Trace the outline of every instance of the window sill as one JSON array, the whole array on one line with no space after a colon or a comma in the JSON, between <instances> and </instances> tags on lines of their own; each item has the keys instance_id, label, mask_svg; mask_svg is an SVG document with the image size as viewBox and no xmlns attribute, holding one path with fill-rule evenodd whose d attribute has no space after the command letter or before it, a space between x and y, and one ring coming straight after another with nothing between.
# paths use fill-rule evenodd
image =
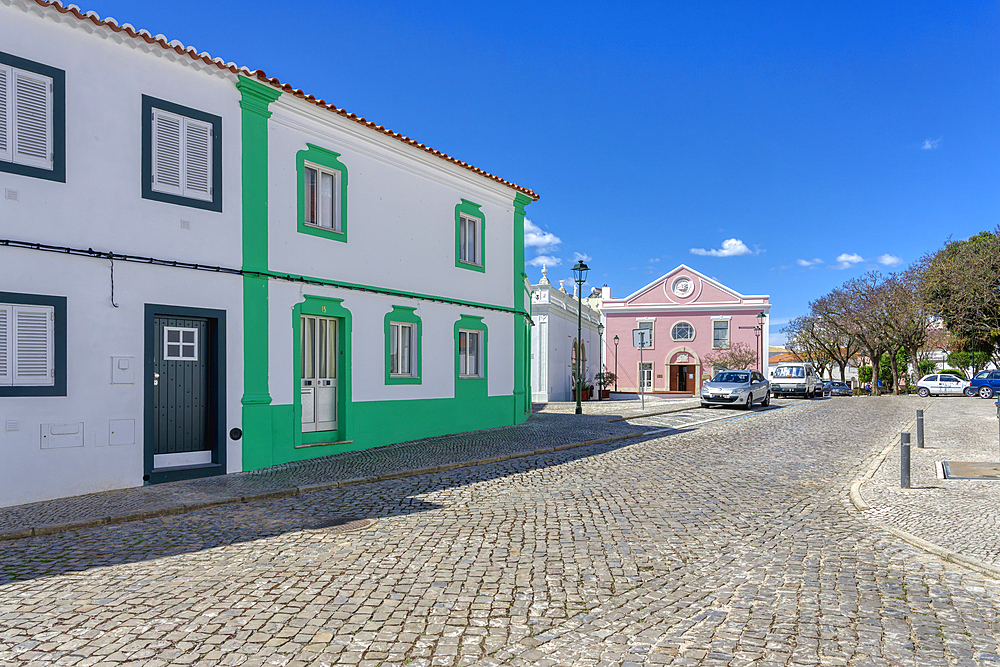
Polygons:
<instances>
[{"instance_id":1,"label":"window sill","mask_svg":"<svg viewBox=\"0 0 1000 667\"><path fill-rule=\"evenodd\" d=\"M347 239L346 231L338 231L328 228L316 225L311 225L303 222L299 222L298 227L298 232L311 235L336 241L346 243Z\"/></svg>"},{"instance_id":2,"label":"window sill","mask_svg":"<svg viewBox=\"0 0 1000 667\"><path fill-rule=\"evenodd\" d=\"M485 267L481 264L477 264L469 262L462 260L456 260L456 267L474 271L485 273Z\"/></svg>"},{"instance_id":3,"label":"window sill","mask_svg":"<svg viewBox=\"0 0 1000 667\"><path fill-rule=\"evenodd\" d=\"M398 375L392 375L386 378L386 385L399 384L397 385L409 384L414 385L421 384L421 377Z\"/></svg>"}]
</instances>

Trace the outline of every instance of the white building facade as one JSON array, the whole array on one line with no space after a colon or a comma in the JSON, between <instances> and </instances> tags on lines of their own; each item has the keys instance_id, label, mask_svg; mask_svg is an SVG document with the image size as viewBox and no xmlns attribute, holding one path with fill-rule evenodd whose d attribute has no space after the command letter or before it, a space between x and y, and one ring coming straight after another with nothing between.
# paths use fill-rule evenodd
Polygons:
<instances>
[{"instance_id":1,"label":"white building facade","mask_svg":"<svg viewBox=\"0 0 1000 667\"><path fill-rule=\"evenodd\" d=\"M567 292L563 285L555 288L547 278L545 268L539 284L531 286L531 314L534 325L531 338L531 378L532 400L536 402L563 401L574 401L574 375L578 353L583 367L583 387L593 385L598 390L595 375L601 371L600 312L588 306L584 298L579 314L576 295ZM578 315L581 333L578 339Z\"/></svg>"},{"instance_id":2,"label":"white building facade","mask_svg":"<svg viewBox=\"0 0 1000 667\"><path fill-rule=\"evenodd\" d=\"M243 470L436 435L523 422L529 414L529 297L523 269L523 210L537 195L278 82L137 30L43 0L0 0L0 329L0 506Z\"/></svg>"}]
</instances>

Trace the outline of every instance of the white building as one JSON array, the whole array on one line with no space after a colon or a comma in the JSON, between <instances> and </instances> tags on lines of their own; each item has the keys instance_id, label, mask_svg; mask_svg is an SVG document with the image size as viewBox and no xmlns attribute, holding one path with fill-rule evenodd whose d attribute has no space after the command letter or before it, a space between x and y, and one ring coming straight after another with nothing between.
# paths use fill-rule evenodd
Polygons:
<instances>
[{"instance_id":1,"label":"white building","mask_svg":"<svg viewBox=\"0 0 1000 667\"><path fill-rule=\"evenodd\" d=\"M536 402L574 401L574 372L578 350L581 355L583 385L598 387L593 377L601 371L600 340L598 326L601 322L601 313L583 303L579 314L582 331L582 345L578 338L578 305L576 295L568 293L562 281L559 288L554 287L547 278L547 271L544 267L539 285L531 285L531 316L535 326L531 338L531 376L532 400Z\"/></svg>"},{"instance_id":2,"label":"white building","mask_svg":"<svg viewBox=\"0 0 1000 667\"><path fill-rule=\"evenodd\" d=\"M131 28L43 0L0 0L0 327L0 506L184 478L220 474L439 434L523 422L528 416L529 297L523 270L523 208L537 197L531 192L278 82Z\"/></svg>"}]
</instances>

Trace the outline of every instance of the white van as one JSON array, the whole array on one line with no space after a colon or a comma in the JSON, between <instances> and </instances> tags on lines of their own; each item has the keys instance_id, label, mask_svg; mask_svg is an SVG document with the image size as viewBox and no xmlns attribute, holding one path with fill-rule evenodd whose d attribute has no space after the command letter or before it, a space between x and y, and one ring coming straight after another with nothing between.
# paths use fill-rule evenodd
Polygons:
<instances>
[{"instance_id":1,"label":"white van","mask_svg":"<svg viewBox=\"0 0 1000 667\"><path fill-rule=\"evenodd\" d=\"M771 392L774 397L796 395L800 395L806 398L822 395L822 385L812 364L803 362L785 362L772 366L770 374Z\"/></svg>"}]
</instances>

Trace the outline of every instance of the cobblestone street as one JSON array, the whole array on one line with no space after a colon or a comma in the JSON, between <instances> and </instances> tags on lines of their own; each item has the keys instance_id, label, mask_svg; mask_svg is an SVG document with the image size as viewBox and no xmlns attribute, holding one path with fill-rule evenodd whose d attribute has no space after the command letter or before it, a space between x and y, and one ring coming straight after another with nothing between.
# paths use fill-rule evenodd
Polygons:
<instances>
[{"instance_id":1,"label":"cobblestone street","mask_svg":"<svg viewBox=\"0 0 1000 667\"><path fill-rule=\"evenodd\" d=\"M848 490L912 421L915 397L775 402L770 410L697 410L604 424L612 432L658 431L651 435L482 465L44 536L0 542L0 664L112 665L431 665L847 665L882 666L1000 664L1000 582L912 547L880 526L896 515L880 503L890 494L891 457L865 493L875 509L861 512L852 505ZM928 426L928 439L945 440L947 406L934 405L941 418ZM976 411L987 404L969 399L962 408ZM932 521L920 523L927 539L934 537ZM913 479L931 486L921 471Z\"/></svg>"}]
</instances>

